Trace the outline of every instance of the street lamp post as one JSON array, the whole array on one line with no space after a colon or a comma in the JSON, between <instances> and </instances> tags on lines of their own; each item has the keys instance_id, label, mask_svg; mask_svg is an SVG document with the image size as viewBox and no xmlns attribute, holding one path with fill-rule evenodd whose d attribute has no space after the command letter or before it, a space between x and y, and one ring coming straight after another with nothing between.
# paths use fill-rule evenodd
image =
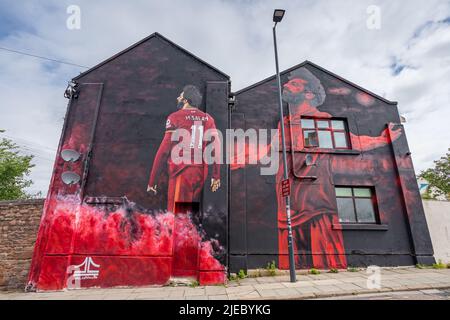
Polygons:
<instances>
[{"instance_id":1,"label":"street lamp post","mask_svg":"<svg viewBox=\"0 0 450 320\"><path fill-rule=\"evenodd\" d=\"M276 70L276 75L278 87L278 98L280 118L280 122L282 141L283 162L284 170L284 180L289 184L288 170L287 163L287 157L285 139L285 137L283 107L281 87L281 82L279 68L277 47L276 34L276 29L277 23L282 21L285 11L280 9L274 10L273 21L275 23L273 27L273 35L275 56ZM289 256L290 278L290 282L296 282L295 265L293 245L293 239L291 222L290 205L290 189L285 197L286 209L288 232L288 244Z\"/></svg>"}]
</instances>

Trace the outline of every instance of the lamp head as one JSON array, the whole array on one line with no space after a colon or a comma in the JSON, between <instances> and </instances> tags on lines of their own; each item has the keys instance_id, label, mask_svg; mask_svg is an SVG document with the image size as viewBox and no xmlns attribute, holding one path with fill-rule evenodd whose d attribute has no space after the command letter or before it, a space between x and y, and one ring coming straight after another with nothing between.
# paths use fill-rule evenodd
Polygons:
<instances>
[{"instance_id":1,"label":"lamp head","mask_svg":"<svg viewBox=\"0 0 450 320\"><path fill-rule=\"evenodd\" d=\"M274 11L273 18L273 22L277 23L282 21L283 18L285 13L285 10L281 9L275 9Z\"/></svg>"}]
</instances>

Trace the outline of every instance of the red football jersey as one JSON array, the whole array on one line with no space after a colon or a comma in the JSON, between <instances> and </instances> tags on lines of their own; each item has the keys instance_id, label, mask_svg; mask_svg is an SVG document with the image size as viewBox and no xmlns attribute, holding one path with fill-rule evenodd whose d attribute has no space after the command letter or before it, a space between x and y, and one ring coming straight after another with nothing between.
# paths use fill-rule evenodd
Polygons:
<instances>
[{"instance_id":1,"label":"red football jersey","mask_svg":"<svg viewBox=\"0 0 450 320\"><path fill-rule=\"evenodd\" d=\"M168 165L169 175L172 176L179 174L185 168L189 166L207 166L203 159L205 148L210 142L205 141L204 137L208 130L216 130L215 122L211 115L196 108L189 108L187 109L182 109L173 113L167 118L166 125L166 133L155 158L149 182L149 186L154 186L157 178L165 166ZM181 142L185 148L179 155L182 156L184 151L188 152L187 158L191 158L188 163L183 162L177 163L171 157L172 149ZM220 163L214 163L212 178L220 179ZM178 141L172 141L172 134L179 134L182 130L184 135L178 137ZM220 157L220 145L216 144L215 155ZM213 140L217 142L215 137Z\"/></svg>"}]
</instances>

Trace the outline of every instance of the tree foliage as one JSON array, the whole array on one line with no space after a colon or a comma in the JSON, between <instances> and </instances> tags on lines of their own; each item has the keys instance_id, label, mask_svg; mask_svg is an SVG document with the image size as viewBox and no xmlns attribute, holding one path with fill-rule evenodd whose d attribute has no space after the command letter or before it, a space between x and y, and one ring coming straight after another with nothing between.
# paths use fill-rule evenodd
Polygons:
<instances>
[{"instance_id":1,"label":"tree foliage","mask_svg":"<svg viewBox=\"0 0 450 320\"><path fill-rule=\"evenodd\" d=\"M421 172L419 176L420 177L426 180L429 184L428 190L433 189L432 196L428 191L428 197L434 198L440 195L444 196L448 199L450 199L450 151L445 155L438 160L434 161L434 167Z\"/></svg>"},{"instance_id":2,"label":"tree foliage","mask_svg":"<svg viewBox=\"0 0 450 320\"><path fill-rule=\"evenodd\" d=\"M0 139L0 200L15 200L33 197L26 193L25 189L30 186L33 182L27 178L30 173L31 168L35 166L31 162L34 156L28 155L21 155L19 152L19 147L11 140L4 138ZM0 133L4 131L1 129Z\"/></svg>"}]
</instances>

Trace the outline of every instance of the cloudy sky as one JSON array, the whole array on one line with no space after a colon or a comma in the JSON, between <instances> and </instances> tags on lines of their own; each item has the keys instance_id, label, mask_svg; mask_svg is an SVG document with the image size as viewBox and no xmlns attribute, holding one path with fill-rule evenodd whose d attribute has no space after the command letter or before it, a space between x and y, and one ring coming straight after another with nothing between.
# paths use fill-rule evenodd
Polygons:
<instances>
[{"instance_id":1,"label":"cloudy sky","mask_svg":"<svg viewBox=\"0 0 450 320\"><path fill-rule=\"evenodd\" d=\"M399 104L400 113L407 117L406 129L417 172L430 166L434 160L445 154L450 145L450 1L440 0L353 1L337 0L333 1L321 0L259 1L255 0L161 1L146 0L120 1L106 1L48 0L44 1L2 0L0 4L0 129L6 129L4 136L11 138L21 146L21 152L35 154L35 165L31 177L35 184L28 191L46 194L67 104L62 95L68 80L86 69L13 53L4 48L85 66L92 66L156 31L170 39L231 76L233 81L232 90L236 91L274 73L272 34L272 12L275 7L285 8L288 12L278 28L280 67L286 69L307 59ZM77 5L81 10L81 29L67 29L67 7ZM378 7L381 20L376 20Z\"/></svg>"}]
</instances>

